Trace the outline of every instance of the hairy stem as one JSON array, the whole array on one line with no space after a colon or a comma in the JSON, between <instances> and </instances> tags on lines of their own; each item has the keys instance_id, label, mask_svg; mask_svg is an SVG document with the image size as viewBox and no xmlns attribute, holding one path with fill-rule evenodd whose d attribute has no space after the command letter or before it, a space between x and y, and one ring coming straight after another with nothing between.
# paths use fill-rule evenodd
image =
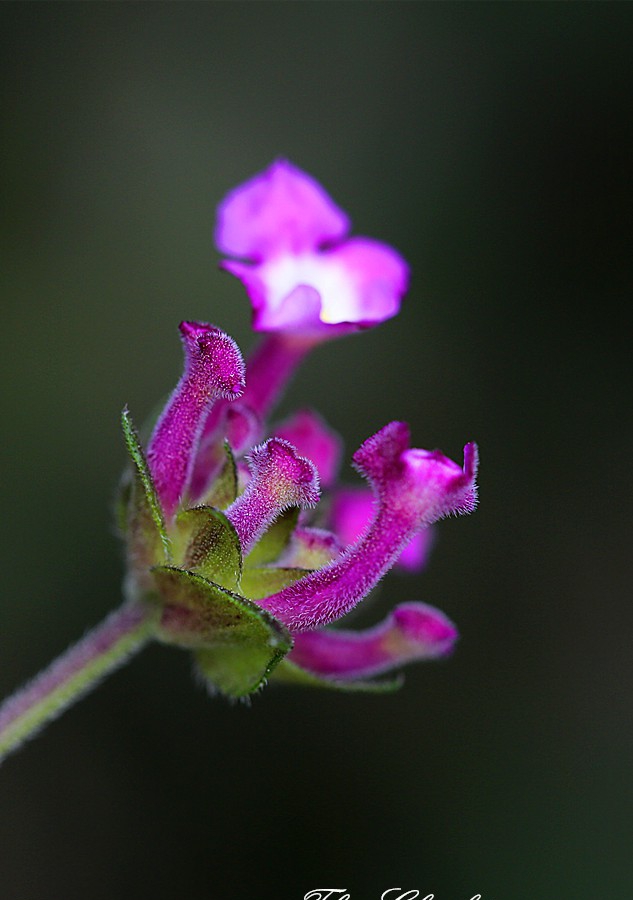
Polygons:
<instances>
[{"instance_id":1,"label":"hairy stem","mask_svg":"<svg viewBox=\"0 0 633 900\"><path fill-rule=\"evenodd\" d=\"M23 743L97 685L101 679L120 666L143 647L153 635L155 613L151 607L130 602L112 613L101 623L54 661L44 670L5 701L0 708L0 762Z\"/></svg>"}]
</instances>

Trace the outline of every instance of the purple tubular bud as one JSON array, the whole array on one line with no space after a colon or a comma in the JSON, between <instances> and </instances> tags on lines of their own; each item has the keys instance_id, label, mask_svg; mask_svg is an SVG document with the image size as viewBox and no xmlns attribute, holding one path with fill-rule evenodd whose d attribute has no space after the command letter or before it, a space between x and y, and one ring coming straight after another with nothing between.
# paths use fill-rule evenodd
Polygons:
<instances>
[{"instance_id":1,"label":"purple tubular bud","mask_svg":"<svg viewBox=\"0 0 633 900\"><path fill-rule=\"evenodd\" d=\"M239 349L233 340L218 328L198 322L182 322L180 328L185 354L184 373L157 422L148 447L147 457L157 492L166 516L171 517L188 488L194 459L204 424L213 403L218 398L230 400L240 396L245 386L244 363Z\"/></svg>"},{"instance_id":2,"label":"purple tubular bud","mask_svg":"<svg viewBox=\"0 0 633 900\"><path fill-rule=\"evenodd\" d=\"M350 610L369 592L392 565L417 531L445 515L471 511L476 503L475 475L477 458L475 444L466 445L464 469L437 451L408 449L409 431L404 423L392 422L365 442L353 457L359 471L368 478L376 496L376 507L372 522L357 542L346 550L332 563L259 602L293 632L310 630L337 620Z\"/></svg>"},{"instance_id":3,"label":"purple tubular bud","mask_svg":"<svg viewBox=\"0 0 633 900\"><path fill-rule=\"evenodd\" d=\"M247 458L250 471L250 478L243 493L224 513L235 528L240 540L243 556L247 554L269 526L289 506L310 507L315 505L319 498L319 480L316 468L310 460L300 456L291 444L280 438L271 438L251 452Z\"/></svg>"},{"instance_id":4,"label":"purple tubular bud","mask_svg":"<svg viewBox=\"0 0 633 900\"><path fill-rule=\"evenodd\" d=\"M450 653L458 636L455 626L441 611L422 603L407 603L399 606L381 623L374 627L362 631L334 630L321 629L296 635L293 649L288 657L292 662L317 675L336 680L355 680L373 677L410 662L441 657Z\"/></svg>"}]
</instances>

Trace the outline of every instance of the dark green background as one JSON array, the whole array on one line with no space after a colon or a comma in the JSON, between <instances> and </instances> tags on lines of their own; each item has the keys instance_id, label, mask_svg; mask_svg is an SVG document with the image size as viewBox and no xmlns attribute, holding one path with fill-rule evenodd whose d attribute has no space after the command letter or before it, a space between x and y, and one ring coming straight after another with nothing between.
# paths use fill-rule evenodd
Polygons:
<instances>
[{"instance_id":1,"label":"dark green background","mask_svg":"<svg viewBox=\"0 0 633 900\"><path fill-rule=\"evenodd\" d=\"M631 897L632 703L630 350L633 36L632 4L286 3L3 3L0 12L2 59L3 296L0 359L2 394L0 693L8 693L119 602L122 554L111 527L111 501L124 457L117 416L126 401L140 421L173 385L181 367L176 323L183 317L209 319L251 347L247 301L238 282L219 272L211 238L215 207L226 191L283 154L318 178L352 217L356 231L397 245L414 267L411 289L400 316L371 333L333 343L314 353L289 391L283 409L311 402L345 435L347 459L361 440L393 417L409 419L417 446L440 447L457 459L467 439L481 443L481 506L473 517L441 523L430 569L418 578L388 577L374 616L401 600L421 599L438 605L457 621L463 637L452 661L412 669L399 696L376 698L269 689L247 709L208 698L192 683L186 654L153 646L0 769L0 888L3 900L75 900L299 898L316 886L347 887L353 900L377 900L388 887L416 888L446 900L576 900Z\"/></svg>"}]
</instances>

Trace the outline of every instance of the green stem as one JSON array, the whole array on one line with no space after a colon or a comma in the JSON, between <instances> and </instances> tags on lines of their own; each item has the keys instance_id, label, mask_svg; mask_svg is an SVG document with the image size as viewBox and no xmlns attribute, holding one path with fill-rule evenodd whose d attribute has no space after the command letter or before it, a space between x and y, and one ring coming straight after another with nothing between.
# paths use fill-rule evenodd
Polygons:
<instances>
[{"instance_id":1,"label":"green stem","mask_svg":"<svg viewBox=\"0 0 633 900\"><path fill-rule=\"evenodd\" d=\"M26 740L34 736L42 727L91 690L100 680L120 666L143 647L154 634L155 612L152 607L130 602L114 612L99 625L59 657L47 668L0 705L0 762Z\"/></svg>"}]
</instances>

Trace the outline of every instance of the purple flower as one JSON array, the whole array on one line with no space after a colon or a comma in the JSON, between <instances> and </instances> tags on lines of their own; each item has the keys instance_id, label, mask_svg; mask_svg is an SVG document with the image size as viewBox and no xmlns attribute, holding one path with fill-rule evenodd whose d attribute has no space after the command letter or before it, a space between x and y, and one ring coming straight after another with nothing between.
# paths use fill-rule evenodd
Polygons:
<instances>
[{"instance_id":1,"label":"purple flower","mask_svg":"<svg viewBox=\"0 0 633 900\"><path fill-rule=\"evenodd\" d=\"M192 651L199 675L210 690L234 698L246 698L272 680L350 690L386 690L399 682L374 679L407 663L447 656L457 639L457 629L442 612L421 602L401 602L378 624L360 631L333 627L367 597L394 564L413 570L426 562L431 524L448 515L473 511L476 501L477 447L466 443L462 466L438 452L411 448L408 425L394 420L365 441L353 456L353 464L368 486L351 490L337 484L343 442L315 411L303 410L272 426L269 415L298 364L322 340L376 324L396 314L408 280L408 266L392 248L366 238L348 238L349 220L312 178L283 160L230 193L219 208L216 236L219 248L231 257L223 266L242 280L253 304L255 330L269 332L245 362L235 342L216 326L186 320L179 325L185 355L183 373L143 448L126 408L121 419L131 463L121 485L117 519L126 542L128 571L124 586L125 604L0 707L0 760L152 639Z\"/></svg>"},{"instance_id":2,"label":"purple flower","mask_svg":"<svg viewBox=\"0 0 633 900\"><path fill-rule=\"evenodd\" d=\"M277 160L266 170L232 191L219 206L215 238L220 252L239 260L224 260L223 267L243 281L253 307L255 331L284 332L319 339L375 325L397 314L408 283L408 267L400 255L389 246L368 238L348 238L350 220L314 179L285 160Z\"/></svg>"},{"instance_id":3,"label":"purple flower","mask_svg":"<svg viewBox=\"0 0 633 900\"><path fill-rule=\"evenodd\" d=\"M225 261L224 266L242 279L253 303L255 330L271 331L245 364L234 342L215 327L198 323L181 324L186 359L183 376L157 423L147 450L147 464L129 423L127 433L138 477L128 503L128 536L132 569L131 589L160 607L158 637L193 650L201 673L211 687L232 696L246 696L269 678L315 684L376 687L369 679L413 660L447 655L456 640L457 631L442 612L422 603L399 604L383 623L359 632L329 628L362 601L395 563L408 570L421 568L430 548L430 524L449 514L471 511L475 505L476 445L466 444L462 467L438 452L410 448L408 425L393 421L363 443L353 456L354 466L367 482L367 488L342 488L337 481L343 442L317 413L304 409L274 427L267 422L277 399L305 353L323 339L385 320L396 313L409 276L406 264L393 249L365 238L348 239L349 220L312 178L283 160L230 193L219 208L216 238L220 250L245 261ZM325 516L315 508L322 488L326 493Z\"/></svg>"}]
</instances>

